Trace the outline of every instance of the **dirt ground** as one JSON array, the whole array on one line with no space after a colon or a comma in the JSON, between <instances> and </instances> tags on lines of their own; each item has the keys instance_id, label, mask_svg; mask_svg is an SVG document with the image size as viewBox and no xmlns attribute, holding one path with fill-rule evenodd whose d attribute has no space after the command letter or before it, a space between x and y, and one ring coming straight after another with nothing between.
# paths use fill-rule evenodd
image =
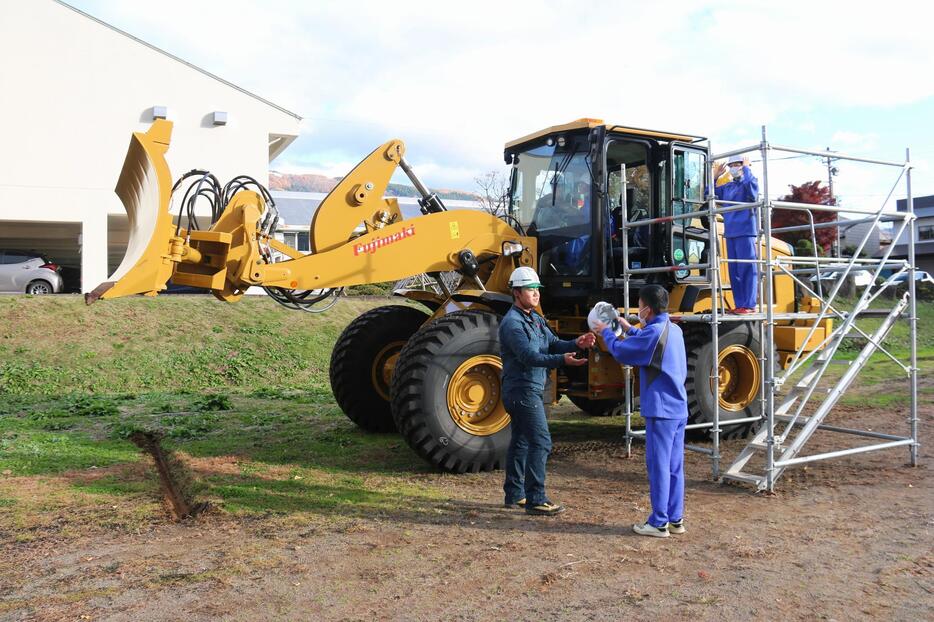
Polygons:
<instances>
[{"instance_id":1,"label":"dirt ground","mask_svg":"<svg viewBox=\"0 0 934 622\"><path fill-rule=\"evenodd\" d=\"M557 439L548 479L550 497L569 506L558 518L533 518L501 508L501 472L472 475L416 474L412 480L443 487L450 497L431 512L402 512L362 518L295 522L276 516L242 519L215 512L184 524L164 523L131 535L89 525L76 535L54 532L26 543L2 543L5 573L0 579L0 618L7 620L596 620L755 619L910 620L934 619L934 485L929 474L932 407L922 411L922 465L907 467L907 448L864 454L787 472L775 496L757 495L745 487L711 483L708 459L690 451L687 458L686 534L663 540L635 536L629 526L647 515L648 505L641 446L626 460L621 447ZM892 431L906 428L904 413L849 409L832 418L840 424ZM840 436L822 432L816 447L839 447ZM743 444L730 441L724 451L730 458Z\"/></svg>"}]
</instances>

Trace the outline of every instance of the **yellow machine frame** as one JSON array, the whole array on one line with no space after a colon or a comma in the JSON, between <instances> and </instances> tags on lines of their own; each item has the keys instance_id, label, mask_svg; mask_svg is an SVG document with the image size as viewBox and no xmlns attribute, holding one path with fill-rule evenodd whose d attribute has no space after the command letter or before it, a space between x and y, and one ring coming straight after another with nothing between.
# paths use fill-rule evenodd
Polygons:
<instances>
[{"instance_id":1,"label":"yellow machine frame","mask_svg":"<svg viewBox=\"0 0 934 622\"><path fill-rule=\"evenodd\" d=\"M508 295L508 274L520 265L536 268L536 238L522 236L501 219L485 212L465 210L432 213L404 221L396 199L382 197L393 174L404 158L405 144L399 139L390 140L371 152L330 192L317 210L310 228L311 254L305 255L269 236L256 233L267 208L262 195L246 189L236 193L209 231L177 229L170 211L172 179L165 157L170 142L172 122L157 119L147 132L134 132L116 190L127 210L131 233L126 257L111 279L86 296L88 302L135 294L154 295L166 288L167 281L206 289L222 300L235 301L251 286L275 287L290 290L316 290L398 280L415 274L461 270L460 253L466 249L488 261L482 265L473 289L465 279L453 300L423 290L406 294L435 308L435 317L466 308L491 308L482 300L490 292ZM619 366L608 355L591 359L589 395L611 398L621 394L622 378ZM779 352L794 353L810 330L805 321L777 325L774 332ZM688 287L676 284L669 295L674 317L710 311L709 293L699 296L689 311L681 305ZM775 282L777 312L794 312L794 289L791 277L777 276ZM552 318L553 328L562 333L587 331L583 316ZM817 347L831 328L833 322L827 319L812 333L810 346ZM583 120L539 132L531 137L574 126L592 125L597 120ZM270 262L262 247L266 246L290 258L286 261ZM815 310L820 303L805 297L801 311ZM504 243L523 250L506 254ZM725 240L721 237L720 257L726 256ZM786 253L778 243L772 252Z\"/></svg>"},{"instance_id":2,"label":"yellow machine frame","mask_svg":"<svg viewBox=\"0 0 934 622\"><path fill-rule=\"evenodd\" d=\"M502 220L486 212L465 210L431 213L415 219L403 220L396 199L383 199L384 192L405 151L404 142L392 139L371 153L340 182L317 209L311 229L313 254L304 255L268 236L257 235L258 225L267 207L259 193L245 190L236 193L209 231L176 231L170 211L171 177L165 158L173 125L169 121L157 120L146 133L134 133L117 189L127 211L131 228L130 249L113 278L87 295L88 302L135 294L154 295L165 289L167 281L207 289L223 300L236 301L250 285L300 290L315 290L398 280L416 274L457 270L463 268L459 253L468 249L475 257L492 261L494 267L485 283L479 283L477 295L486 290L506 293L509 271L520 265L535 267L536 239L520 235ZM282 262L269 262L262 251L263 244L290 257ZM523 250L504 254L504 242ZM152 222L145 220L146 214L157 214Z\"/></svg>"},{"instance_id":3,"label":"yellow machine frame","mask_svg":"<svg viewBox=\"0 0 934 622\"><path fill-rule=\"evenodd\" d=\"M401 424L399 428L411 446L434 464L452 470L497 468L499 457L490 453L476 463L430 446L436 442L446 446L452 435L468 434L460 446L480 448L501 444L509 418L502 405L495 315L500 315L513 303L507 278L517 266L537 267L537 238L522 235L505 221L487 212L472 210L448 211L417 179L405 160L405 143L393 138L371 152L321 202L310 225L311 254L305 255L272 237L276 216L265 188L241 189L230 196L208 230L199 230L196 222L176 222L172 212L172 179L165 157L171 138L172 122L157 119L147 132L134 132L116 190L127 211L131 233L125 258L110 279L86 295L87 302L136 294L153 296L166 289L167 282L210 290L219 300L237 301L249 287L264 286L273 298L284 292L288 301L312 292L329 292L352 285L389 282L424 273L458 272L463 276L453 292L443 285L441 293L419 290L396 292L433 310L431 317L409 307L389 306L375 309L354 320L336 344L332 359L332 390L345 413L364 428L386 431L384 418L411 421L414 416L437 431L426 441L419 426ZM602 345L590 351L585 378L571 378L552 371L546 393L553 402L564 394L598 410L624 396L624 371ZM729 345L719 352L720 404L724 410L742 409L751 402L759 385L759 362L748 346ZM458 350L439 356L425 344L445 341L452 332L439 339L413 339L411 335L453 330L459 322L474 322L482 351L465 352L458 341L447 341ZM404 220L397 199L383 197L396 169L402 168L422 195L423 216ZM689 284L674 284L669 295L673 318L710 312L710 293L692 291L693 301L687 305ZM797 301L791 277L777 276L775 282L776 312L816 309L820 303L807 297ZM584 300L548 320L555 332L564 337L588 331ZM782 322L773 329L779 355L794 353L810 330L806 322ZM372 333L381 330L377 325L405 327L408 333L383 332L387 342L377 344L343 341L345 334L364 334L351 328L358 323ZM405 384L414 365L424 365L423 379L436 372L448 375L389 396L385 387ZM517 139L513 146L560 131L578 131L603 124L597 119L583 119ZM612 126L613 130L674 140L694 140L691 136ZM445 399L414 408L407 396L441 390ZM817 347L831 328L829 319L815 329L808 347ZM375 393L365 401L358 399L360 383L372 383ZM443 362L464 355L458 366L443 370ZM773 253L789 252L783 244L775 243ZM725 240L720 236L720 257L726 257ZM339 382L335 385L334 366L337 359ZM434 419L421 416L441 409Z\"/></svg>"}]
</instances>

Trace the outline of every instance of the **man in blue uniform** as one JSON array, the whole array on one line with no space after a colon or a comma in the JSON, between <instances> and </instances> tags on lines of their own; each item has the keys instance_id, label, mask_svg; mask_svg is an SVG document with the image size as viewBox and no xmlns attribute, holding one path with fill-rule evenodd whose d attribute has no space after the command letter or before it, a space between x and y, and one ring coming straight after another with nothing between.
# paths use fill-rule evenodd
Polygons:
<instances>
[{"instance_id":1,"label":"man in blue uniform","mask_svg":"<svg viewBox=\"0 0 934 622\"><path fill-rule=\"evenodd\" d=\"M528 267L520 267L513 271L509 280L515 302L500 322L499 335L503 368L502 377L502 397L504 406L511 418L511 440L507 453L504 489L506 508L524 507L528 514L551 516L564 512L564 507L549 500L545 493L545 468L552 444L544 409L543 395L547 369L563 365L578 366L586 364L587 359L575 357L575 350L593 347L596 338L591 332L572 340L559 340L535 308L539 305L541 284L535 271Z\"/></svg>"},{"instance_id":2,"label":"man in blue uniform","mask_svg":"<svg viewBox=\"0 0 934 622\"><path fill-rule=\"evenodd\" d=\"M644 523L633 525L633 531L641 536L668 537L670 533L681 534L686 532L683 521L684 499L684 435L688 412L685 382L687 373L685 347L681 329L670 322L667 312L668 292L659 285L648 285L641 288L639 294L639 315L643 328L634 328L622 317L618 320L626 336L620 340L606 323L598 320L591 327L601 334L609 351L618 362L639 367L641 416L645 419L646 437L646 463L649 482L652 513Z\"/></svg>"},{"instance_id":3,"label":"man in blue uniform","mask_svg":"<svg viewBox=\"0 0 934 622\"><path fill-rule=\"evenodd\" d=\"M724 233L727 243L727 260L753 260L757 258L756 247L758 228L755 209L751 208L723 213ZM727 162L729 170L728 176L721 164L717 171L718 177L715 192L717 200L748 203L758 201L758 182L748 166L748 161L739 156L734 156ZM731 313L746 314L755 312L757 301L758 268L756 263L736 263L728 262L729 278L734 300L734 308Z\"/></svg>"}]
</instances>

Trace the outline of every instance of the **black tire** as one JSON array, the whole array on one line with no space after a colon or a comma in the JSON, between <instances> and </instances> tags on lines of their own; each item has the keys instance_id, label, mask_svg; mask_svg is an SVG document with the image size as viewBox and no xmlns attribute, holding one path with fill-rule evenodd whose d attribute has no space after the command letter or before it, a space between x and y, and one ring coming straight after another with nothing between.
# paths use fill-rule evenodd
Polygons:
<instances>
[{"instance_id":1,"label":"black tire","mask_svg":"<svg viewBox=\"0 0 934 622\"><path fill-rule=\"evenodd\" d=\"M30 282L25 289L25 294L36 295L45 295L54 293L54 290L51 284L44 280L38 279Z\"/></svg>"},{"instance_id":2,"label":"black tire","mask_svg":"<svg viewBox=\"0 0 934 622\"><path fill-rule=\"evenodd\" d=\"M723 398L735 406L732 408L720 408L721 439L745 438L758 429L759 422L728 425L728 420L760 416L761 408L759 397L761 372L759 359L760 343L757 329L750 324L741 323L720 332L718 350L722 357L725 350L731 350L726 355L740 361L740 366L746 365L751 372L735 374L736 378L725 388L730 393ZM714 401L715 397L710 381L713 345L709 331L699 328L686 335L687 365L687 375L686 388L688 401L689 423L709 423L713 421ZM689 435L694 438L711 438L710 429L702 429ZM745 407L739 408L742 403Z\"/></svg>"},{"instance_id":3,"label":"black tire","mask_svg":"<svg viewBox=\"0 0 934 622\"><path fill-rule=\"evenodd\" d=\"M392 387L392 408L397 428L410 447L420 456L434 466L449 472L477 472L502 468L510 439L509 418L502 409L501 392L484 394L484 400L495 399L494 412L479 424L488 426L489 434L482 435L468 431L456 421L448 406L449 391L467 365L485 358L501 365L498 337L499 317L490 312L465 311L447 315L424 326L407 344L400 355ZM500 376L496 374L494 391L498 391Z\"/></svg>"},{"instance_id":4,"label":"black tire","mask_svg":"<svg viewBox=\"0 0 934 622\"><path fill-rule=\"evenodd\" d=\"M339 406L352 421L365 430L372 432L391 432L396 430L390 404L390 383L385 381L383 372L386 363L397 357L403 346L428 318L427 314L414 307L395 305L375 308L358 317L346 327L335 344L330 361L329 374L332 391Z\"/></svg>"},{"instance_id":5,"label":"black tire","mask_svg":"<svg viewBox=\"0 0 934 622\"><path fill-rule=\"evenodd\" d=\"M611 399L605 400L595 400L578 396L567 395L568 399L582 411L592 416L603 417L623 414L622 407L624 401Z\"/></svg>"}]
</instances>

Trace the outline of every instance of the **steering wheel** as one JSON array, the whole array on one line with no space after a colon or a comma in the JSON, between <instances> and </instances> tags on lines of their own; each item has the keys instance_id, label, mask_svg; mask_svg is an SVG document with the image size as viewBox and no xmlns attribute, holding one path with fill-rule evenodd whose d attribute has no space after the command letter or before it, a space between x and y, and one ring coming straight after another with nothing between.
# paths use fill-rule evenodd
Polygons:
<instances>
[{"instance_id":1,"label":"steering wheel","mask_svg":"<svg viewBox=\"0 0 934 622\"><path fill-rule=\"evenodd\" d=\"M643 217L648 215L647 209L640 207L635 207L631 209L631 214L629 218L629 222L634 222L643 219Z\"/></svg>"}]
</instances>

